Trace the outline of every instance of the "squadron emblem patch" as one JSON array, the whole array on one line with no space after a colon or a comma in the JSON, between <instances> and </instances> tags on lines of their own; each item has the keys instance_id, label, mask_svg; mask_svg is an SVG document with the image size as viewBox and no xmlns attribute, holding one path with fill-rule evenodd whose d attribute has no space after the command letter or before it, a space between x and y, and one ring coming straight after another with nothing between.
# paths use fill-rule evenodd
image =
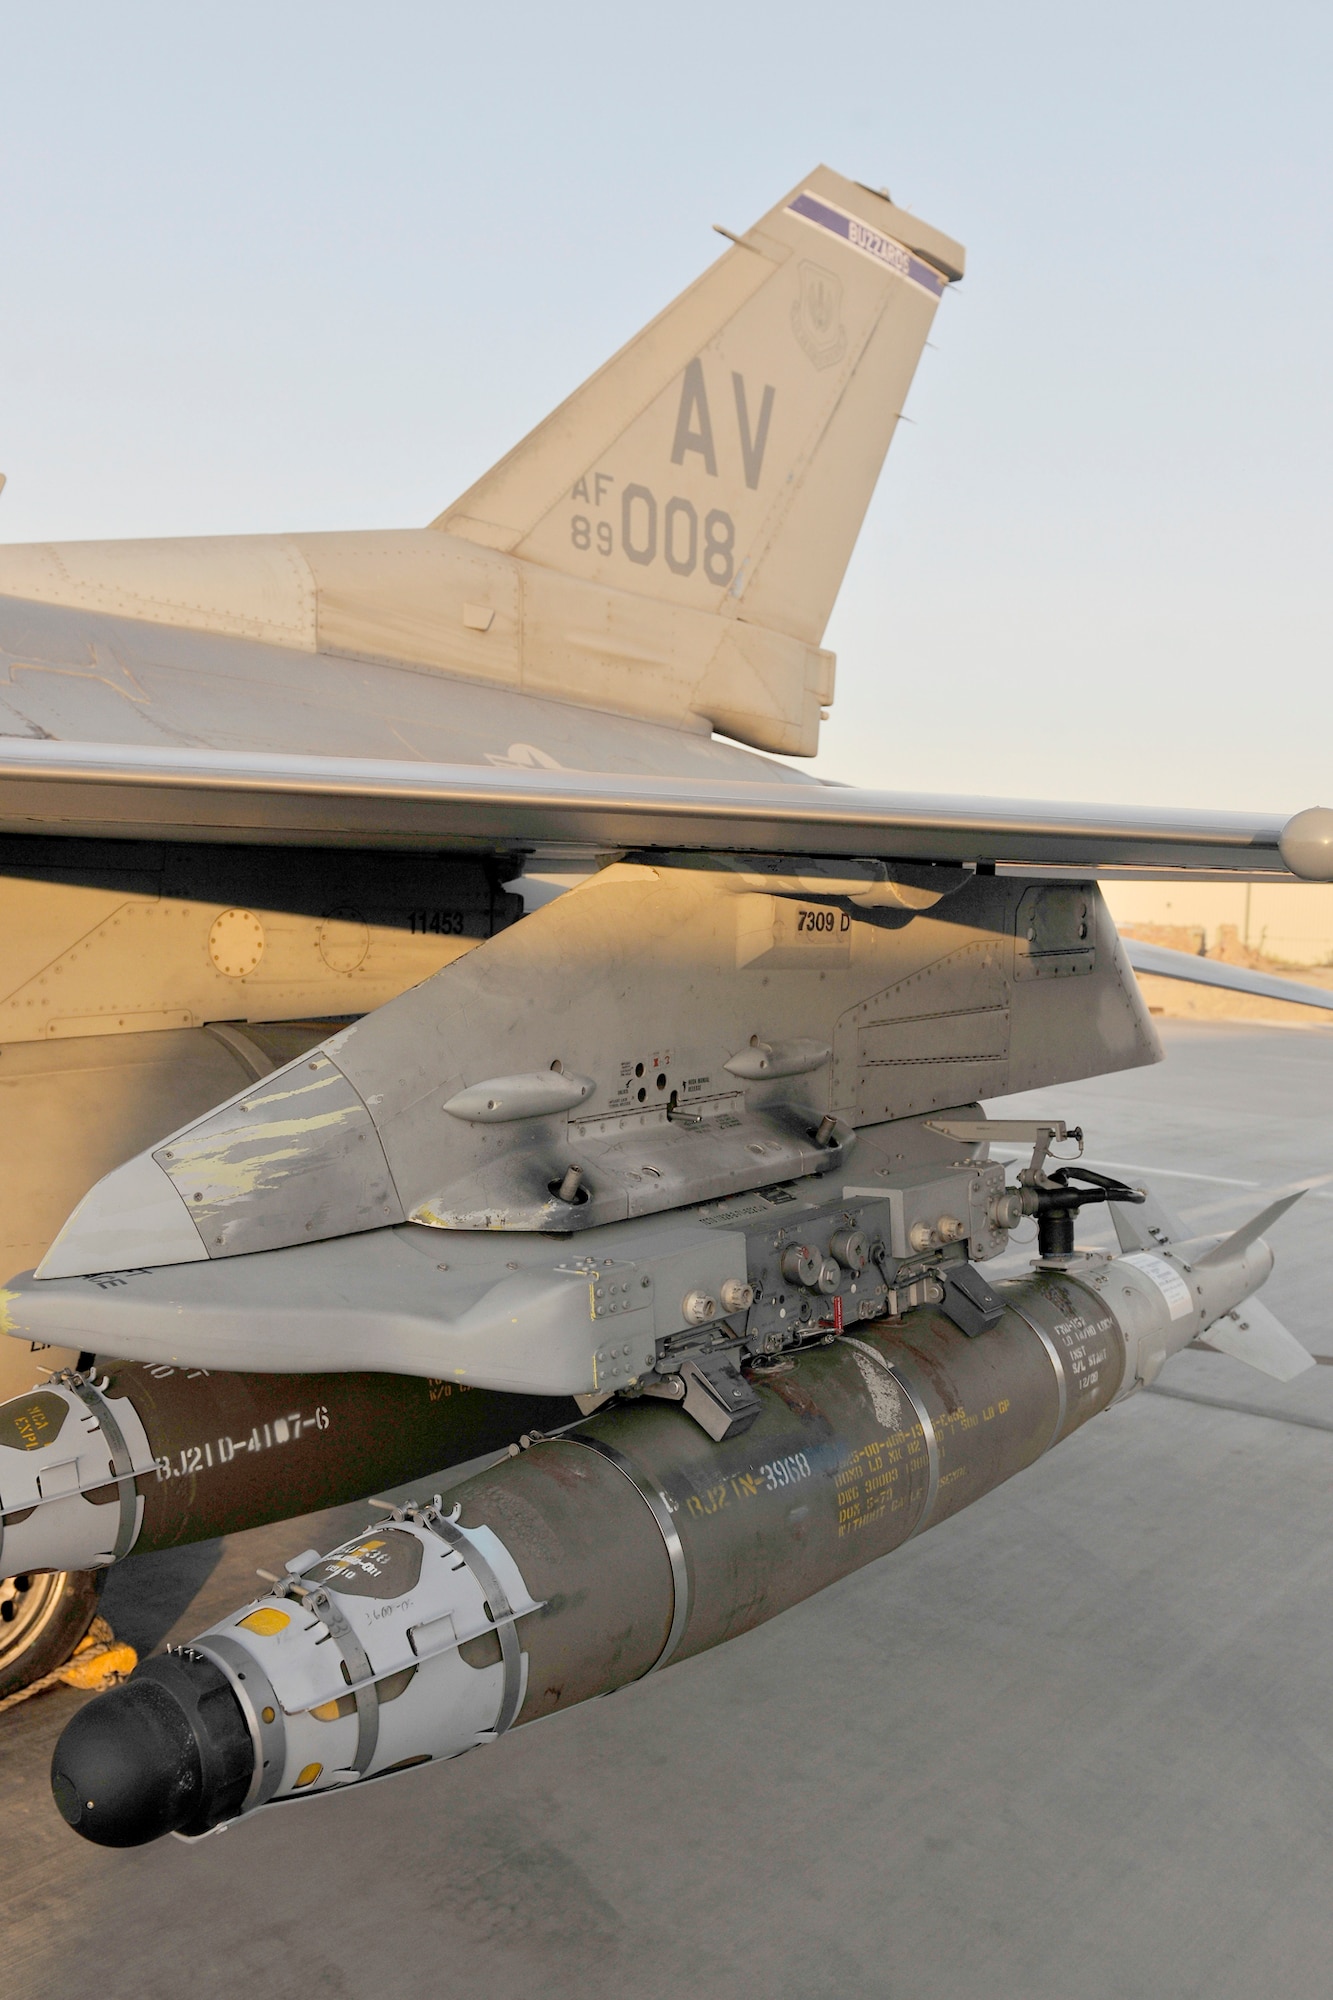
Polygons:
<instances>
[{"instance_id":1,"label":"squadron emblem patch","mask_svg":"<svg viewBox=\"0 0 1333 2000\"><path fill-rule=\"evenodd\" d=\"M791 308L791 322L796 338L816 367L822 369L835 364L844 356L847 344L846 330L841 321L842 285L839 279L822 267L808 260L802 260L798 267L799 293Z\"/></svg>"}]
</instances>

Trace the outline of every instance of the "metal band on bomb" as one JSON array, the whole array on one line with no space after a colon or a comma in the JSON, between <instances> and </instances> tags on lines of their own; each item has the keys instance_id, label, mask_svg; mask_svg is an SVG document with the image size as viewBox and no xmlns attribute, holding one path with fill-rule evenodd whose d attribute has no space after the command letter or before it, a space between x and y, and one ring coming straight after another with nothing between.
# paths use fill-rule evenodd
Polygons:
<instances>
[{"instance_id":1,"label":"metal band on bomb","mask_svg":"<svg viewBox=\"0 0 1333 2000\"><path fill-rule=\"evenodd\" d=\"M302 1605L323 1623L341 1658L357 1713L357 1741L354 1755L347 1768L363 1777L373 1761L379 1738L379 1697L371 1662L350 1624L326 1589L312 1592Z\"/></svg>"},{"instance_id":2,"label":"metal band on bomb","mask_svg":"<svg viewBox=\"0 0 1333 2000\"><path fill-rule=\"evenodd\" d=\"M119 1526L111 1557L112 1562L122 1560L134 1543L143 1512L142 1498L135 1491L133 1482L143 1467L136 1466L117 1418L105 1396L100 1392L93 1377L72 1372L63 1378L63 1383L92 1411L110 1452L114 1478L119 1484Z\"/></svg>"},{"instance_id":3,"label":"metal band on bomb","mask_svg":"<svg viewBox=\"0 0 1333 2000\"><path fill-rule=\"evenodd\" d=\"M469 1567L483 1592L492 1616L500 1646L504 1673L503 1693L493 1732L498 1737L512 1725L521 1703L523 1684L523 1661L515 1624L515 1614L502 1583L472 1538L459 1527L455 1519L443 1516L433 1507L414 1516L451 1547Z\"/></svg>"},{"instance_id":4,"label":"metal band on bomb","mask_svg":"<svg viewBox=\"0 0 1333 2000\"><path fill-rule=\"evenodd\" d=\"M689 1614L689 1577L683 1546L664 1496L646 1481L623 1454L602 1438L574 1434L554 1441L579 1445L599 1453L629 1480L646 1503L662 1536L670 1564L673 1586L673 1607L671 1621L663 1648L641 1678L656 1672L669 1662L685 1632Z\"/></svg>"},{"instance_id":5,"label":"metal band on bomb","mask_svg":"<svg viewBox=\"0 0 1333 2000\"><path fill-rule=\"evenodd\" d=\"M1062 1437L1068 1411L1068 1379L1061 1352L1051 1337L1019 1304L1011 1303L1011 1309L1030 1329L1048 1354L1055 1374L1059 1400L1055 1425L1045 1449L1049 1450Z\"/></svg>"},{"instance_id":6,"label":"metal band on bomb","mask_svg":"<svg viewBox=\"0 0 1333 2000\"><path fill-rule=\"evenodd\" d=\"M242 1814L268 1802L282 1784L286 1759L286 1738L282 1707L254 1654L223 1633L212 1633L206 1641L197 1641L193 1650L212 1660L228 1680L248 1727L254 1754L254 1772L240 1810Z\"/></svg>"}]
</instances>

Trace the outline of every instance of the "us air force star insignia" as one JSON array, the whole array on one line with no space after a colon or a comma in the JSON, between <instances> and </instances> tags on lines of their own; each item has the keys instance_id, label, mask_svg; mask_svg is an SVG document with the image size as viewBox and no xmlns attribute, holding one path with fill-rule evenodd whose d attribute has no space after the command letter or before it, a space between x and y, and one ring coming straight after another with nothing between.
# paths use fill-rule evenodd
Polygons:
<instances>
[{"instance_id":1,"label":"us air force star insignia","mask_svg":"<svg viewBox=\"0 0 1333 2000\"><path fill-rule=\"evenodd\" d=\"M822 369L837 363L846 352L847 338L841 319L842 283L836 276L811 261L801 260L799 267L800 291L791 309L791 323L797 339L816 367Z\"/></svg>"}]
</instances>

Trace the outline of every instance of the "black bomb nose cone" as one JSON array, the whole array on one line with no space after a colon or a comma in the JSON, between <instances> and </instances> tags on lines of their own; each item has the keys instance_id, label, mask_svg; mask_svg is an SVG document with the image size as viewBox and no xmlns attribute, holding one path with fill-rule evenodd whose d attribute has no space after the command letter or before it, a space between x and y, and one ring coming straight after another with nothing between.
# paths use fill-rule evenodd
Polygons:
<instances>
[{"instance_id":1,"label":"black bomb nose cone","mask_svg":"<svg viewBox=\"0 0 1333 2000\"><path fill-rule=\"evenodd\" d=\"M144 1844L171 1832L202 1833L239 1809L253 1770L253 1753L247 1724L229 1684L213 1663L199 1656L169 1655L148 1660L125 1685L94 1699L71 1720L58 1741L52 1760L52 1790L58 1810L73 1829L97 1844L122 1848Z\"/></svg>"},{"instance_id":2,"label":"black bomb nose cone","mask_svg":"<svg viewBox=\"0 0 1333 2000\"><path fill-rule=\"evenodd\" d=\"M134 1680L95 1699L72 1719L59 1739L52 1761L52 1788L60 1813L75 1830L98 1844L120 1847L139 1845L184 1827L197 1816L202 1792L201 1761L188 1716L169 1692L154 1682Z\"/></svg>"}]
</instances>

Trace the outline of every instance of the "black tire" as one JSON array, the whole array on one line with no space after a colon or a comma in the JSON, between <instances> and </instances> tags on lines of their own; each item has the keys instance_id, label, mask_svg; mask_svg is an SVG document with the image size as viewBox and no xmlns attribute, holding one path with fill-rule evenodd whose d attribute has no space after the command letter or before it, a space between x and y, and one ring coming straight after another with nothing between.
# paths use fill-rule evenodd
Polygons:
<instances>
[{"instance_id":1,"label":"black tire","mask_svg":"<svg viewBox=\"0 0 1333 2000\"><path fill-rule=\"evenodd\" d=\"M95 1616L106 1575L105 1570L79 1572L39 1572L0 1580L0 1700L64 1664L87 1631Z\"/></svg>"}]
</instances>

